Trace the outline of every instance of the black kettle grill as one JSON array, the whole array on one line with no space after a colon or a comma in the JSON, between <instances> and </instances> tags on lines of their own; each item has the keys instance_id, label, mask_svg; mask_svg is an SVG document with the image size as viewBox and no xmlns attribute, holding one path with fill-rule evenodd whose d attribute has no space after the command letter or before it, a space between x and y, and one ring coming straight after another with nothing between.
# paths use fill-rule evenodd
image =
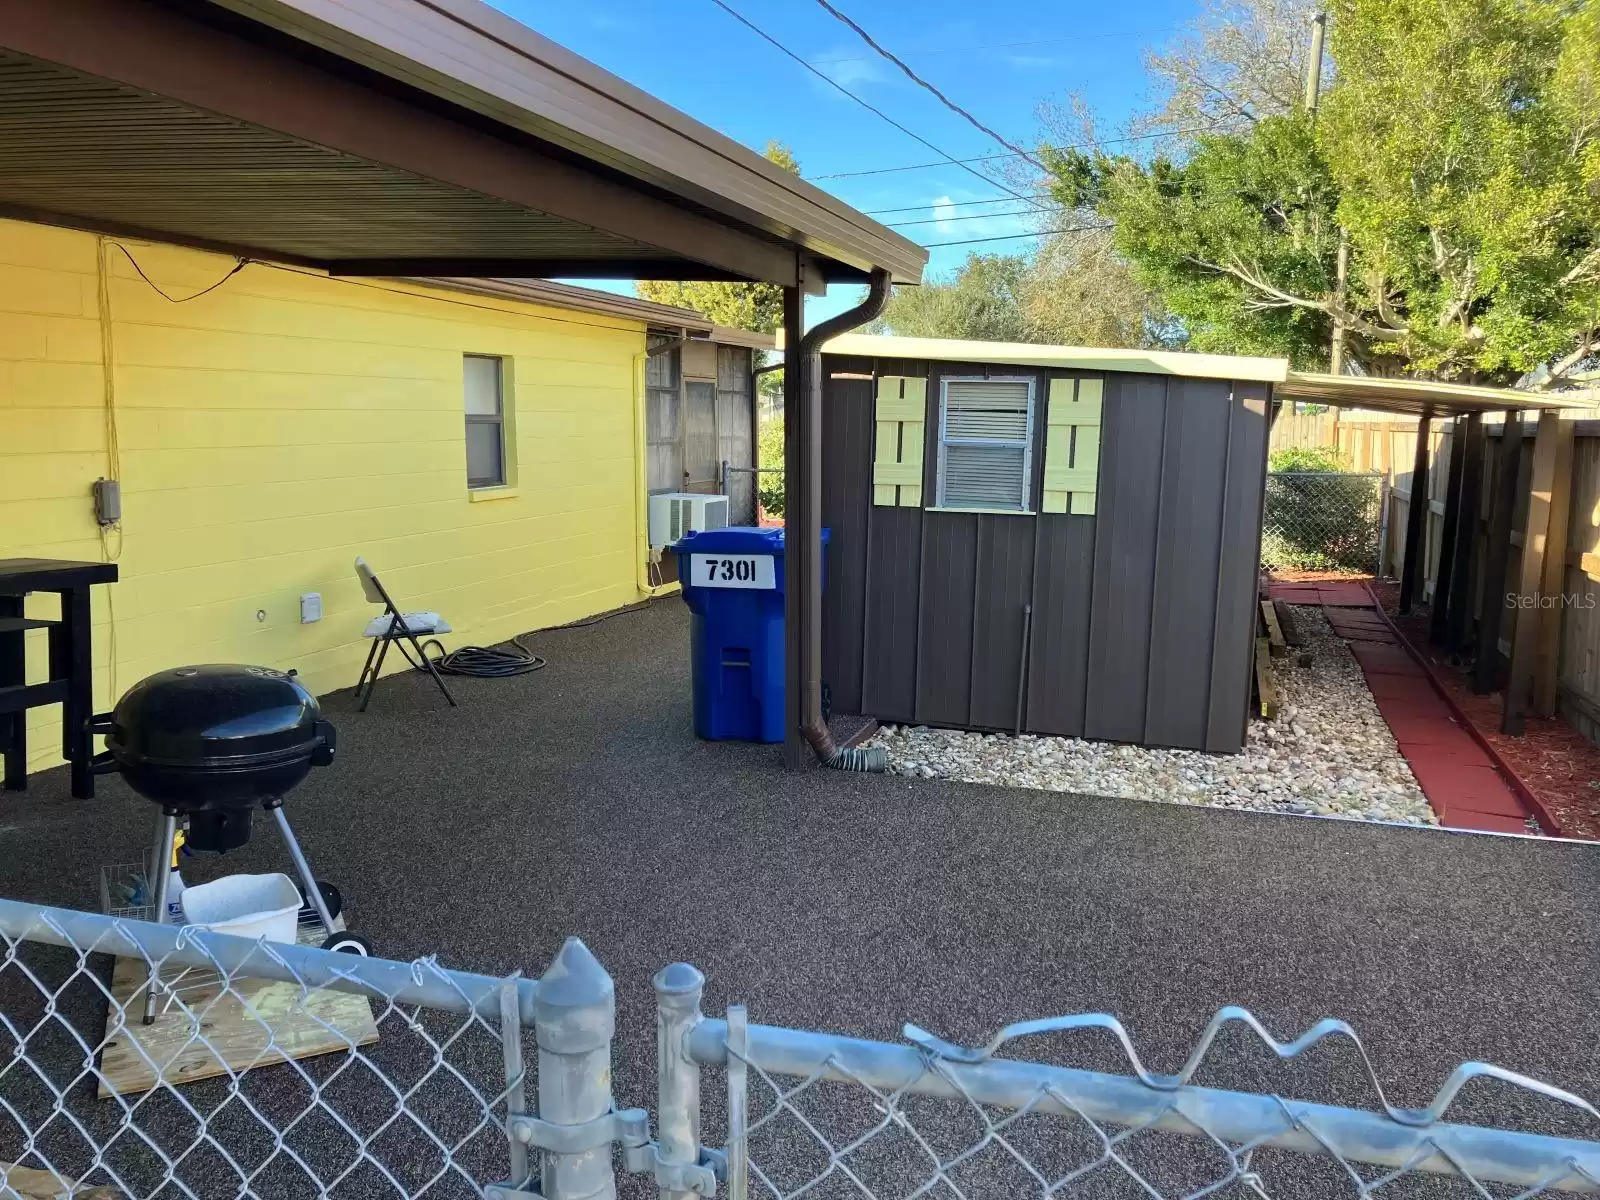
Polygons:
<instances>
[{"instance_id":1,"label":"black kettle grill","mask_svg":"<svg viewBox=\"0 0 1600 1200\"><path fill-rule=\"evenodd\" d=\"M283 797L317 767L333 763L337 731L322 715L316 698L290 673L259 666L212 664L169 669L144 679L124 694L112 713L94 718L90 731L106 738L106 750L95 758L96 772L119 772L137 792L162 807L151 874L157 921L166 919L168 864L179 819L189 820L188 844L198 850L227 851L249 841L252 812L257 805L272 813L301 880L303 892L329 935L324 948L368 953L364 939L334 931L334 918L283 811ZM147 999L147 1022L153 1019L155 988Z\"/></svg>"}]
</instances>

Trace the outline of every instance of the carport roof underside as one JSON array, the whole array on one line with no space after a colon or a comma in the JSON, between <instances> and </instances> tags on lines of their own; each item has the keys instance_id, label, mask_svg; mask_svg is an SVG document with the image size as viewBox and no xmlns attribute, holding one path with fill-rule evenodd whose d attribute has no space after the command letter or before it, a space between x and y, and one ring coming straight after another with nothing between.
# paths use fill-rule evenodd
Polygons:
<instances>
[{"instance_id":1,"label":"carport roof underside","mask_svg":"<svg viewBox=\"0 0 1600 1200\"><path fill-rule=\"evenodd\" d=\"M823 349L830 354L897 359L1020 366L1077 371L1123 372L1272 383L1276 399L1309 402L1419 416L1426 410L1436 417L1476 413L1592 407L1592 399L1573 399L1516 389L1469 386L1444 382L1365 377L1294 371L1285 359L1137 349L1117 349L852 334L846 334L829 341Z\"/></svg>"},{"instance_id":2,"label":"carport roof underside","mask_svg":"<svg viewBox=\"0 0 1600 1200\"><path fill-rule=\"evenodd\" d=\"M0 0L0 214L322 267L341 274L756 280L815 288L825 282L862 280L882 268L897 282L918 282L927 251L734 142L474 0L29 0Z\"/></svg>"}]
</instances>

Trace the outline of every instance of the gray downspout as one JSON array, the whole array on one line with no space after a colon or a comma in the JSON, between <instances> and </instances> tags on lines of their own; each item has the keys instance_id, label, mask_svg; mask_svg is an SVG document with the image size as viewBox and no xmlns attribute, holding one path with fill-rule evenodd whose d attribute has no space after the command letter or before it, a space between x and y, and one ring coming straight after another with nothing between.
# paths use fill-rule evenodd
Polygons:
<instances>
[{"instance_id":1,"label":"gray downspout","mask_svg":"<svg viewBox=\"0 0 1600 1200\"><path fill-rule=\"evenodd\" d=\"M797 536L787 544L805 556L805 587L800 596L801 653L801 732L821 763L835 769L881 772L887 767L887 752L882 747L838 748L823 718L821 700L822 666L822 548L821 544L822 346L829 340L880 316L890 294L890 275L884 270L872 271L868 292L862 303L817 325L802 337L795 357L800 376L800 431L804 441L804 465L799 512L785 515L788 528Z\"/></svg>"}]
</instances>

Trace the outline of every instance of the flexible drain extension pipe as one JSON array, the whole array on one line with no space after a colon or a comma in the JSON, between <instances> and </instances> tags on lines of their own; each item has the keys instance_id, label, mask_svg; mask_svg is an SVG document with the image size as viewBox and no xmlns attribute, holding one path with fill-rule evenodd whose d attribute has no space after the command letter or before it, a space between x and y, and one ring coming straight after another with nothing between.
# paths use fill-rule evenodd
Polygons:
<instances>
[{"instance_id":1,"label":"flexible drain extension pipe","mask_svg":"<svg viewBox=\"0 0 1600 1200\"><path fill-rule=\"evenodd\" d=\"M803 336L795 356L800 374L801 410L800 430L804 449L804 501L799 523L800 553L804 555L806 587L801 597L802 654L801 659L802 733L821 763L832 769L881 772L887 767L887 751L881 747L838 748L823 718L821 700L821 630L822 554L821 539L822 345L832 338L866 323L880 315L890 295L889 272L873 270L867 295L861 304L822 322Z\"/></svg>"}]
</instances>

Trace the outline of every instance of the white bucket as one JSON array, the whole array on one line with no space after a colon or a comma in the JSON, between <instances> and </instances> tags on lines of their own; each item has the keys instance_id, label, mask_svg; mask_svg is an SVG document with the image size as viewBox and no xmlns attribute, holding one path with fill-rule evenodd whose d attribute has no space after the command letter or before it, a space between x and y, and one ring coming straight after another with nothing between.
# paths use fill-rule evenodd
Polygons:
<instances>
[{"instance_id":1,"label":"white bucket","mask_svg":"<svg viewBox=\"0 0 1600 1200\"><path fill-rule=\"evenodd\" d=\"M281 873L245 874L227 876L209 883L189 886L182 893L181 904L186 922L216 932L253 939L263 937L272 942L295 943L301 899L299 890L289 877Z\"/></svg>"}]
</instances>

